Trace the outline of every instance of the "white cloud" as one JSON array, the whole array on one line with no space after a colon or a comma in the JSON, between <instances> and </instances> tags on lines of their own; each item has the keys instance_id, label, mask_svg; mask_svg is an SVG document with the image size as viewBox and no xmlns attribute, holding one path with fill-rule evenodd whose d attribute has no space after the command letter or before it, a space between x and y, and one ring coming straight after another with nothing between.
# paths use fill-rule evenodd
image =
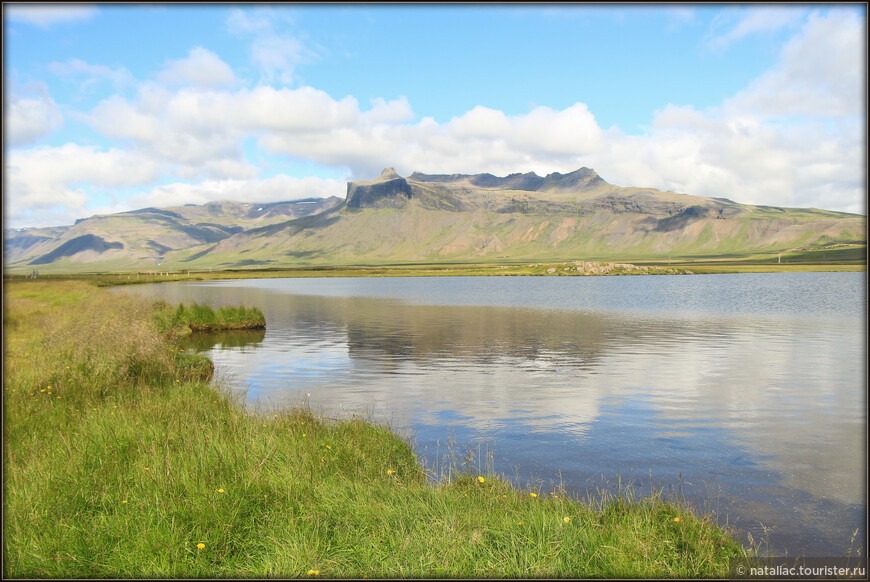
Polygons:
<instances>
[{"instance_id":1,"label":"white cloud","mask_svg":"<svg viewBox=\"0 0 870 582\"><path fill-rule=\"evenodd\" d=\"M307 61L312 53L297 40L293 38L270 35L253 40L251 50L251 57L254 64L258 66L264 75L264 79L268 82L278 81L284 84L291 84L294 80L294 73L297 66Z\"/></svg>"},{"instance_id":2,"label":"white cloud","mask_svg":"<svg viewBox=\"0 0 870 582\"><path fill-rule=\"evenodd\" d=\"M448 126L449 133L456 139L475 138L482 138L494 140L503 140L512 147L530 154L551 155L578 155L599 151L604 147L602 131L584 103L578 103L561 111L556 111L546 107L536 107L527 114L508 117L503 112L480 106L476 107L462 116L452 119Z\"/></svg>"},{"instance_id":3,"label":"white cloud","mask_svg":"<svg viewBox=\"0 0 870 582\"><path fill-rule=\"evenodd\" d=\"M227 18L226 24L229 31L234 34L263 33L271 32L273 29L272 21L275 16L274 11L269 8L263 7L258 7L251 11L245 11L239 8L233 9Z\"/></svg>"},{"instance_id":4,"label":"white cloud","mask_svg":"<svg viewBox=\"0 0 870 582\"><path fill-rule=\"evenodd\" d=\"M160 176L178 183L153 188L130 203L156 206L223 198L262 201L345 193L344 183L283 177L258 179L261 170L246 158L244 143L254 144L264 152L343 171L352 179L372 179L389 165L405 176L416 170L429 173L569 172L583 166L595 168L606 180L618 185L652 187L705 196L722 196L746 203L817 207L865 213L866 167L865 24L852 12L836 10L808 15L802 28L783 49L776 65L717 107L702 109L675 103L655 112L646 135L627 135L616 127L604 131L582 101L562 110L538 106L523 114L513 115L480 105L442 124L427 116L418 120L407 98L371 100L366 109L352 96L339 99L312 87L291 88L263 85L252 88L216 86L236 77L217 56L199 47L169 66L160 80L193 80L188 67L199 59L216 67L192 84L172 87L155 81L140 84L135 98L110 97L101 102L85 117L92 128L120 145L106 151L76 144L14 152L6 159L7 187L18 208L47 208L54 203L71 209L87 204L90 189L138 186L150 189ZM7 136L23 144L58 126L60 113L43 89L26 96L34 102L10 100L7 110ZM272 24L257 11L238 17L233 26L247 34L273 34ZM58 71L107 76L120 71L76 61L55 64Z\"/></svg>"},{"instance_id":5,"label":"white cloud","mask_svg":"<svg viewBox=\"0 0 870 582\"><path fill-rule=\"evenodd\" d=\"M866 111L866 61L863 56L866 49L866 25L852 12L832 11L826 15L812 14L799 34L785 45L778 65L755 80L748 87L724 103L726 108L748 112L768 118L774 118L799 115L824 117L857 116Z\"/></svg>"},{"instance_id":6,"label":"white cloud","mask_svg":"<svg viewBox=\"0 0 870 582\"><path fill-rule=\"evenodd\" d=\"M269 7L258 7L252 11L232 10L226 21L229 32L242 36L253 36L250 52L251 61L260 72L262 82L269 83L293 84L296 79L295 71L299 65L315 61L318 57L317 53L295 36L279 32L275 25L293 18L287 11L276 11Z\"/></svg>"},{"instance_id":7,"label":"white cloud","mask_svg":"<svg viewBox=\"0 0 870 582\"><path fill-rule=\"evenodd\" d=\"M233 84L236 80L231 68L214 53L202 47L193 47L186 58L169 62L166 68L157 75L158 80L169 85L193 85L203 87L216 87Z\"/></svg>"},{"instance_id":8,"label":"white cloud","mask_svg":"<svg viewBox=\"0 0 870 582\"><path fill-rule=\"evenodd\" d=\"M27 177L25 192L34 197L46 197L60 185L88 184L100 188L120 187L142 184L156 179L158 175L158 165L135 153L116 149L100 151L94 146L82 146L71 142L59 147L40 147L9 152L5 162L6 168L15 168Z\"/></svg>"},{"instance_id":9,"label":"white cloud","mask_svg":"<svg viewBox=\"0 0 870 582\"><path fill-rule=\"evenodd\" d=\"M786 5L775 6L752 7L751 9L733 8L723 12L714 19L713 26L730 25L736 18L737 22L728 31L717 35L710 39L709 44L713 49L724 49L750 35L776 31L784 27L793 25L801 20L806 12L805 8Z\"/></svg>"},{"instance_id":10,"label":"white cloud","mask_svg":"<svg viewBox=\"0 0 870 582\"><path fill-rule=\"evenodd\" d=\"M50 96L44 84L40 83L33 83L26 86L13 85L10 89L8 99L4 99L4 147L16 147L31 144L63 126L63 117L58 106Z\"/></svg>"},{"instance_id":11,"label":"white cloud","mask_svg":"<svg viewBox=\"0 0 870 582\"><path fill-rule=\"evenodd\" d=\"M644 185L699 195L727 197L742 203L824 208L860 213L866 213L866 138L860 128L866 126L865 59L866 28L853 12L841 11L810 14L800 31L784 46L778 63L720 106L701 111L689 106L669 105L655 114L650 132L642 136L627 136L618 131L606 134L607 150L587 157L588 162L612 182L623 185Z\"/></svg>"},{"instance_id":12,"label":"white cloud","mask_svg":"<svg viewBox=\"0 0 870 582\"><path fill-rule=\"evenodd\" d=\"M87 119L95 130L110 138L129 139L140 142L159 141L161 134L159 119L148 111L147 102L143 99L139 107L130 105L124 98L113 96L98 104Z\"/></svg>"},{"instance_id":13,"label":"white cloud","mask_svg":"<svg viewBox=\"0 0 870 582\"><path fill-rule=\"evenodd\" d=\"M53 62L48 65L49 72L59 76L87 76L93 79L104 79L108 80L117 88L122 88L133 84L134 79L131 73L123 67L114 69L104 65L96 65L90 64L80 59L70 59L64 62Z\"/></svg>"},{"instance_id":14,"label":"white cloud","mask_svg":"<svg viewBox=\"0 0 870 582\"><path fill-rule=\"evenodd\" d=\"M782 124L764 121L748 116L741 119L733 109L718 108L703 112L687 107L669 106L656 114L651 131L645 136L627 136L617 131L607 134L608 148L606 152L590 157L589 162L612 182L622 185L641 185L697 195L726 197L742 203L836 209L853 212L863 212L863 160L866 155L866 145L858 132L844 132L822 123L800 122Z\"/></svg>"},{"instance_id":15,"label":"white cloud","mask_svg":"<svg viewBox=\"0 0 870 582\"><path fill-rule=\"evenodd\" d=\"M49 4L27 3L4 3L3 9L4 17L14 22L24 22L44 28L48 28L56 23L82 21L88 20L96 13L97 9L96 5L80 4Z\"/></svg>"},{"instance_id":16,"label":"white cloud","mask_svg":"<svg viewBox=\"0 0 870 582\"><path fill-rule=\"evenodd\" d=\"M160 207L175 206L182 204L200 204L220 200L229 200L245 202L275 202L314 197L344 196L346 192L346 182L313 177L297 178L284 175L278 175L267 179L259 180L235 179L207 180L194 184L180 182L156 187L148 192L135 195L128 202L133 209L150 206Z\"/></svg>"},{"instance_id":17,"label":"white cloud","mask_svg":"<svg viewBox=\"0 0 870 582\"><path fill-rule=\"evenodd\" d=\"M310 87L303 87L295 90L286 88L276 89L266 86L262 86L250 91L240 92L230 96L227 104L243 112L236 124L248 130L291 132L316 132L354 124L358 119L360 112L358 102L352 97L346 97L337 101L324 92Z\"/></svg>"},{"instance_id":18,"label":"white cloud","mask_svg":"<svg viewBox=\"0 0 870 582\"><path fill-rule=\"evenodd\" d=\"M454 118L450 123L453 133L460 137L471 137L494 138L506 135L511 131L511 122L503 112L482 106L477 106L470 111L459 117Z\"/></svg>"},{"instance_id":19,"label":"white cloud","mask_svg":"<svg viewBox=\"0 0 870 582\"><path fill-rule=\"evenodd\" d=\"M581 155L599 151L604 147L601 130L585 104L578 103L560 111L555 111L547 107L537 107L528 114L517 118L514 123L514 130L508 138L516 148L525 148L543 154L564 155Z\"/></svg>"},{"instance_id":20,"label":"white cloud","mask_svg":"<svg viewBox=\"0 0 870 582\"><path fill-rule=\"evenodd\" d=\"M406 97L402 96L395 100L387 101L382 98L373 99L371 103L371 109L363 114L367 123L383 123L398 124L413 120L414 114L409 102Z\"/></svg>"},{"instance_id":21,"label":"white cloud","mask_svg":"<svg viewBox=\"0 0 870 582\"><path fill-rule=\"evenodd\" d=\"M89 191L133 186L152 182L159 177L159 166L152 161L140 155L115 149L100 152L94 147L68 143L63 146L54 148L42 147L8 152L4 162L4 179L10 195L4 197L9 220L14 223L33 215L35 211L49 211L63 215L81 215L90 198Z\"/></svg>"}]
</instances>

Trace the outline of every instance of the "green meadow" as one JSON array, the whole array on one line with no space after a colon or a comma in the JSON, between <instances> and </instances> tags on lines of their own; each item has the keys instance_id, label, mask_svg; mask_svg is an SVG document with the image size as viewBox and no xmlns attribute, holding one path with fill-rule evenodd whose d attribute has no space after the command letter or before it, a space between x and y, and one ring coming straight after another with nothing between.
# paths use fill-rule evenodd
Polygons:
<instances>
[{"instance_id":1,"label":"green meadow","mask_svg":"<svg viewBox=\"0 0 870 582\"><path fill-rule=\"evenodd\" d=\"M585 257L576 261L549 259L533 262L506 258L490 259L484 262L468 260L462 261L313 265L300 264L282 267L253 267L229 269L200 269L133 271L126 270L89 272L82 270L82 265L71 271L56 272L50 269L39 273L40 278L67 280L74 279L112 286L153 282L250 278L325 277L451 276L585 276L593 274L570 269L579 262L592 262L605 265L630 264L648 270L642 271L617 268L605 274L611 275L668 274L682 274L688 272L696 274L772 272L822 272L867 271L867 246L855 243L812 247L784 252L759 253L755 252L737 252L725 255L626 255L616 260L603 257ZM19 270L3 274L6 281L29 279L32 272Z\"/></svg>"},{"instance_id":2,"label":"green meadow","mask_svg":"<svg viewBox=\"0 0 870 582\"><path fill-rule=\"evenodd\" d=\"M559 492L519 489L498 475L458 459L441 475L428 474L407 443L387 427L362 418L327 419L301 405L291 410L250 412L227 390L210 382L212 362L179 346L192 327L194 306L169 306L125 294L110 294L92 281L44 279L6 282L4 313L6 345L4 377L4 577L49 578L98 577L564 577L728 577L730 560L751 554L712 520L662 492L639 498L627 490L578 500Z\"/></svg>"}]
</instances>

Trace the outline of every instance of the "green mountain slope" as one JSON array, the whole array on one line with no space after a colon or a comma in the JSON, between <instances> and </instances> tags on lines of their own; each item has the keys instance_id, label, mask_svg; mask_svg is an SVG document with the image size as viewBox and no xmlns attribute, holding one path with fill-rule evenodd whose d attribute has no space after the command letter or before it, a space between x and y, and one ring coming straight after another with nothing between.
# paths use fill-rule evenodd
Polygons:
<instances>
[{"instance_id":1,"label":"green mountain slope","mask_svg":"<svg viewBox=\"0 0 870 582\"><path fill-rule=\"evenodd\" d=\"M741 205L726 199L708 198L640 188L621 188L606 183L594 171L584 168L570 174L552 174L544 178L531 174L515 174L502 179L488 174L476 175L429 176L417 173L403 179L390 168L374 181L349 183L345 204L321 214L240 233L214 244L188 249L167 256L167 264L177 269L192 264L214 267L381 263L482 260L572 260L580 258L658 257L669 255L714 255L755 252L776 252L812 244L842 242L866 242L866 217L829 211Z\"/></svg>"},{"instance_id":2,"label":"green mountain slope","mask_svg":"<svg viewBox=\"0 0 870 582\"><path fill-rule=\"evenodd\" d=\"M149 209L90 218L64 230L32 229L5 235L7 266L56 270L99 270L228 268L459 261L625 259L777 253L815 245L866 243L866 216L831 211L744 205L722 198L709 198L643 188L627 188L610 185L588 167L566 174L554 173L544 177L529 173L499 177L488 174L427 175L416 172L404 179L389 167L376 180L348 183L346 198L259 205L226 202L166 209Z\"/></svg>"},{"instance_id":3,"label":"green mountain slope","mask_svg":"<svg viewBox=\"0 0 870 582\"><path fill-rule=\"evenodd\" d=\"M6 267L28 267L50 269L61 267L71 270L153 268L161 264L168 253L204 244L211 244L245 230L313 214L334 207L342 201L338 198L332 197L328 199L309 199L289 202L265 203L216 202L203 205L189 205L162 209L148 208L110 215L99 215L77 221L74 226L9 230L4 231L4 262Z\"/></svg>"}]
</instances>

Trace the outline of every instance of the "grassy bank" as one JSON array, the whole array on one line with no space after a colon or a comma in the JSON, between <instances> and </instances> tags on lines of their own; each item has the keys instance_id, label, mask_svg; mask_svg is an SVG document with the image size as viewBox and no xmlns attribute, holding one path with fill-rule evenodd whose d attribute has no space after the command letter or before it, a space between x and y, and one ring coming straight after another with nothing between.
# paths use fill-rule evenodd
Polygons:
<instances>
[{"instance_id":1,"label":"grassy bank","mask_svg":"<svg viewBox=\"0 0 870 582\"><path fill-rule=\"evenodd\" d=\"M158 324L162 329L179 327L188 329L192 332L201 331L211 332L215 331L228 330L260 329L265 328L265 316L258 308L245 306L227 307L220 307L216 310L209 306L193 303L189 305L179 304L175 308L165 303L161 302L155 305Z\"/></svg>"},{"instance_id":2,"label":"grassy bank","mask_svg":"<svg viewBox=\"0 0 870 582\"><path fill-rule=\"evenodd\" d=\"M228 395L217 392L208 382L210 361L177 348L180 326L167 324L164 307L122 294L110 294L85 281L37 281L8 282L5 288L4 459L5 466L4 577L519 577L728 577L728 559L745 553L733 538L686 507L656 497L599 499L597 505L515 488L495 475L459 472L435 487L430 483L409 446L387 428L358 419L327 421L301 408L274 414L248 416Z\"/></svg>"}]
</instances>

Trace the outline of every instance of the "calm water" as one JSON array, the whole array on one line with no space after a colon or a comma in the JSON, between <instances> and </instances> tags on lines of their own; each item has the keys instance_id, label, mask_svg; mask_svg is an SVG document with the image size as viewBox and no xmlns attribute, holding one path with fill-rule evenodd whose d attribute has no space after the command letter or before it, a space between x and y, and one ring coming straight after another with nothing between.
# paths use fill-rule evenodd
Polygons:
<instances>
[{"instance_id":1,"label":"calm water","mask_svg":"<svg viewBox=\"0 0 870 582\"><path fill-rule=\"evenodd\" d=\"M177 302L257 305L266 315L267 331L197 338L195 347L213 359L221 379L246 392L248 405L264 409L305 403L331 417L362 413L412 437L419 457L433 473L445 469L449 452L469 452L521 485L537 484L547 491L558 483L580 496L629 484L642 494L653 487L676 493L757 540L766 539L777 555L835 556L866 547L866 282L865 273L796 273L789 274L599 277L505 277L272 279L150 285L131 290Z\"/></svg>"}]
</instances>

